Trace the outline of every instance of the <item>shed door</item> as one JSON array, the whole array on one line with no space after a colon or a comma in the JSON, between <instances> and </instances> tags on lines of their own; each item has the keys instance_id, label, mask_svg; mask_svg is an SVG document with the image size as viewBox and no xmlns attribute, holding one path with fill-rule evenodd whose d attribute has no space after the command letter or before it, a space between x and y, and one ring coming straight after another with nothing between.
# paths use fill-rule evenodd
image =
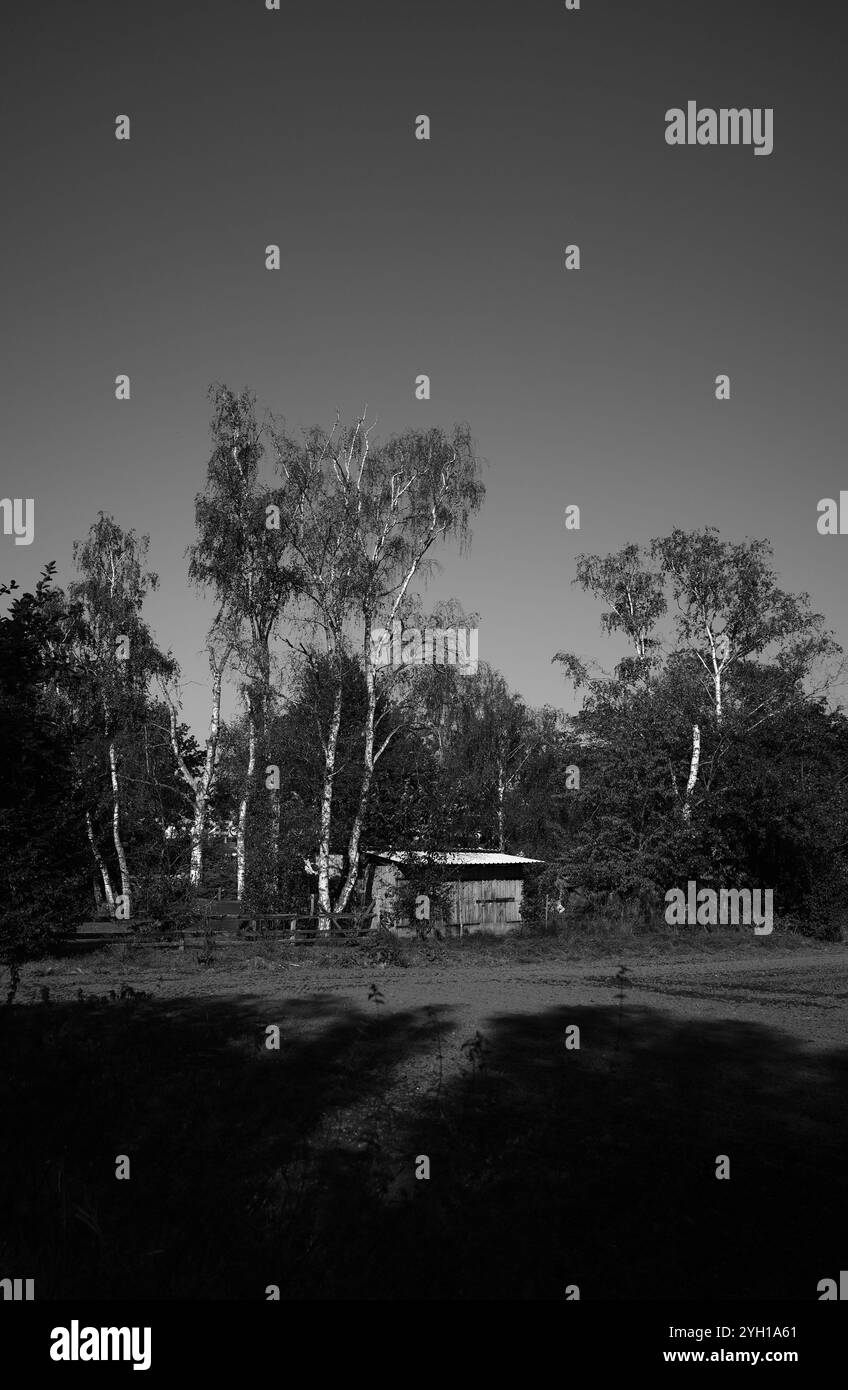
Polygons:
<instances>
[{"instance_id":1,"label":"shed door","mask_svg":"<svg viewBox=\"0 0 848 1390\"><path fill-rule=\"evenodd\" d=\"M464 885L471 890L472 901L469 905L471 916L467 919L469 923L484 926L504 926L519 921L520 882L516 880L489 879Z\"/></svg>"}]
</instances>

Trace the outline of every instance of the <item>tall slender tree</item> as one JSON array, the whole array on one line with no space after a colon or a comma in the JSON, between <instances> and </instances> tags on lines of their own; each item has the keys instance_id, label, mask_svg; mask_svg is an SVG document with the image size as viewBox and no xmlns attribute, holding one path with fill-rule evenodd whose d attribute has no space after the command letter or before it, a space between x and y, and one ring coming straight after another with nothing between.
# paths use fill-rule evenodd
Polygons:
<instances>
[{"instance_id":1,"label":"tall slender tree","mask_svg":"<svg viewBox=\"0 0 848 1390\"><path fill-rule=\"evenodd\" d=\"M808 594L793 595L780 588L771 562L772 548L767 540L747 539L739 544L722 540L713 526L687 533L677 527L669 536L652 541L651 553L670 580L676 609L674 658L696 671L705 696L706 713L717 741L721 736L728 697L742 707L741 690L734 688L734 675L746 664L767 656L784 676L782 692L773 682L767 704L757 713L776 717L794 695L797 683L810 677L817 664L839 655L839 648L825 627L822 616L811 611ZM689 819L701 761L703 719L692 725L692 749L683 807L684 818Z\"/></svg>"},{"instance_id":2,"label":"tall slender tree","mask_svg":"<svg viewBox=\"0 0 848 1390\"><path fill-rule=\"evenodd\" d=\"M211 387L213 451L208 466L206 489L196 497L197 539L188 551L190 580L213 591L226 630L233 635L233 656L242 677L242 691L248 718L249 748L245 783L239 809L237 851L238 897L245 896L250 872L249 851L253 850L257 867L264 865L255 891L265 894L272 890L279 823L279 792L264 775L270 760L270 728L273 709L273 642L294 578L284 563L284 536L269 488L261 481L260 466L264 452L263 431L256 417L255 398L247 390L237 394L224 385ZM248 843L248 825L256 827L252 847Z\"/></svg>"},{"instance_id":3,"label":"tall slender tree","mask_svg":"<svg viewBox=\"0 0 848 1390\"><path fill-rule=\"evenodd\" d=\"M125 533L114 519L101 512L85 540L74 545L74 558L80 577L69 586L70 599L79 606L85 630L79 652L88 668L88 693L99 721L107 763L112 807L111 822L112 840L120 878L123 917L132 916L131 876L122 827L121 737L137 722L152 678L169 675L174 669L173 659L159 650L141 613L146 594L157 587L159 577L145 569L150 537L138 537L132 529ZM86 822L95 859L102 873L107 899L115 897L102 853L97 849L90 814Z\"/></svg>"},{"instance_id":4,"label":"tall slender tree","mask_svg":"<svg viewBox=\"0 0 848 1390\"><path fill-rule=\"evenodd\" d=\"M192 804L190 835L190 884L195 889L202 885L204 852L210 808L218 776L220 759L221 706L223 680L236 643L234 632L226 630L220 612L208 635L207 652L211 678L209 724L203 751L203 762L198 770L192 767L186 757L179 726L179 700L171 683L163 682L163 689L169 713L169 734L176 767L188 790Z\"/></svg>"}]
</instances>

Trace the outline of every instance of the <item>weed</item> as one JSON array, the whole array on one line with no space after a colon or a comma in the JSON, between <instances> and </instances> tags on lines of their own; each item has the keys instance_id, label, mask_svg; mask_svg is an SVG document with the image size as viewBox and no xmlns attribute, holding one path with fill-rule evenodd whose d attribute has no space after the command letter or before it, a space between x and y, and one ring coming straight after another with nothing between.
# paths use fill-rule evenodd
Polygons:
<instances>
[{"instance_id":1,"label":"weed","mask_svg":"<svg viewBox=\"0 0 848 1390\"><path fill-rule=\"evenodd\" d=\"M478 1029L472 1039L468 1039L461 1046L461 1051L466 1053L471 1070L472 1080L486 1068L488 1045Z\"/></svg>"},{"instance_id":2,"label":"weed","mask_svg":"<svg viewBox=\"0 0 848 1390\"><path fill-rule=\"evenodd\" d=\"M368 997L368 1002L373 1002L376 1007L385 1004L385 999L379 987L376 983L372 983L369 988Z\"/></svg>"},{"instance_id":3,"label":"weed","mask_svg":"<svg viewBox=\"0 0 848 1390\"><path fill-rule=\"evenodd\" d=\"M628 975L628 969L626 964L621 963L615 978L618 987L614 996L618 1001L617 1025L614 1052L618 1054L620 1046L623 1022L623 1011L627 988L631 987L633 982Z\"/></svg>"}]
</instances>

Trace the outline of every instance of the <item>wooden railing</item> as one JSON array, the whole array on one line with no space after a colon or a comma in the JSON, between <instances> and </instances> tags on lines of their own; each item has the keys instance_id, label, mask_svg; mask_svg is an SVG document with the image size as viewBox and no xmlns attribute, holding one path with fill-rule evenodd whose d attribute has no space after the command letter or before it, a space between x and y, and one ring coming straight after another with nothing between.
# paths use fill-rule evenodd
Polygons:
<instances>
[{"instance_id":1,"label":"wooden railing","mask_svg":"<svg viewBox=\"0 0 848 1390\"><path fill-rule=\"evenodd\" d=\"M239 903L214 900L200 903L194 921L169 927L147 918L138 918L125 922L114 920L81 923L72 939L74 943L107 944L122 941L148 942L152 944L182 944L188 941L210 940L221 944L263 940L301 944L324 940L358 940L373 931L377 915L371 912L333 913L326 914L291 911L258 914Z\"/></svg>"},{"instance_id":2,"label":"wooden railing","mask_svg":"<svg viewBox=\"0 0 848 1390\"><path fill-rule=\"evenodd\" d=\"M220 903L206 904L201 926L192 934L220 936L233 940L256 939L263 937L300 943L322 939L356 939L369 933L373 928L375 913L352 913L306 914L293 911L269 913L253 913L247 910L219 912Z\"/></svg>"}]
</instances>

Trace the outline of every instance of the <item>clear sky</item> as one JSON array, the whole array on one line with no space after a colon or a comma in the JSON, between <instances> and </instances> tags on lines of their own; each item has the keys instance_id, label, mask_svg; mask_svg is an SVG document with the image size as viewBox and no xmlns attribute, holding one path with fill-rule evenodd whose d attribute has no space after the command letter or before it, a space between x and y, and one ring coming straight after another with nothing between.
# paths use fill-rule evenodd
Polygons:
<instances>
[{"instance_id":1,"label":"clear sky","mask_svg":"<svg viewBox=\"0 0 848 1390\"><path fill-rule=\"evenodd\" d=\"M4 17L2 189L2 495L35 498L35 542L28 548L0 535L2 577L29 587L50 558L69 579L72 546L102 509L151 537L150 563L162 580L146 616L184 668L187 717L200 733L205 722L203 638L211 609L187 587L185 556L209 451L207 386L216 380L251 389L294 428L370 408L382 431L467 420L486 459L488 497L466 556L447 551L432 597L451 594L480 615L480 650L531 703L571 704L552 654L563 647L610 661L617 653L600 634L597 606L573 586L574 556L712 522L726 538L769 537L784 586L807 591L847 647L848 536L818 536L816 502L845 488L845 12L835 5L746 0L587 0L573 13L559 0L284 1L278 14L258 0L89 0L83 5L49 2L16 6ZM671 147L664 142L666 109L698 105L774 108L774 149ZM564 246L579 243L583 268L564 270ZM129 373L132 400L115 401L114 378ZM564 507L580 505L581 531L564 530ZM264 269L266 244L281 245L281 270ZM731 400L715 401L715 376L730 374ZM431 401L414 399L417 374L431 376ZM415 116L431 117L430 142L414 139ZM130 115L131 140L114 139L116 115Z\"/></svg>"}]
</instances>

